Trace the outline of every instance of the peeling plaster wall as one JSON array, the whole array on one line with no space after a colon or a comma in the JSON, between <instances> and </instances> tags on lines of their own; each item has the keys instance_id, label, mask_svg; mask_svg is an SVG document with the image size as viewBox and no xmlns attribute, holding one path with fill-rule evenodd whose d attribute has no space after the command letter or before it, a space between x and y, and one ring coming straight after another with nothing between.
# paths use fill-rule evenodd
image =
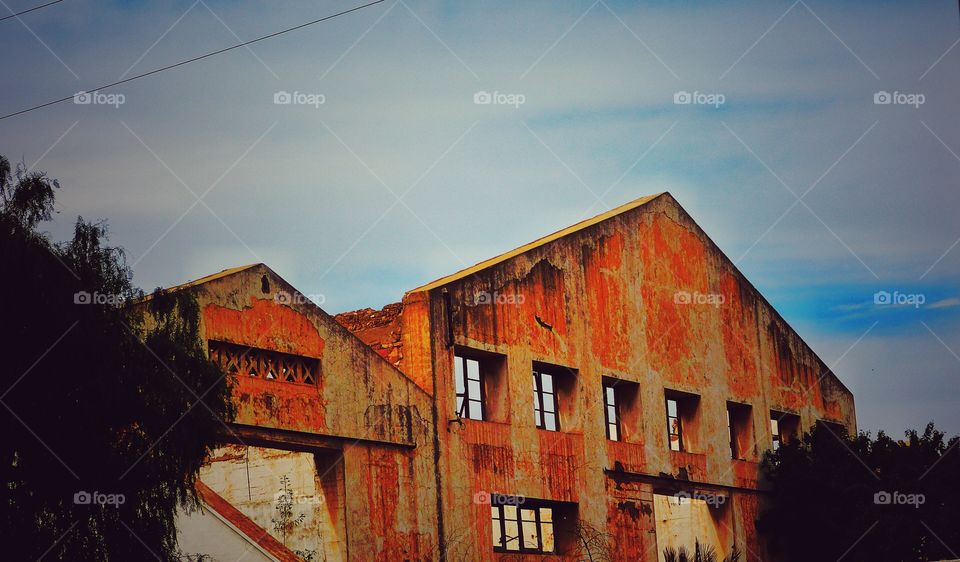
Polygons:
<instances>
[{"instance_id":1,"label":"peeling plaster wall","mask_svg":"<svg viewBox=\"0 0 960 562\"><path fill-rule=\"evenodd\" d=\"M314 454L257 447L230 445L216 450L200 473L200 480L261 527L269 532L291 550L316 550L318 559L333 562L346 560L346 535L343 498L344 476L340 462L327 467L327 458L315 459ZM274 530L274 522L282 522L278 514L278 496L281 492L283 476L289 479L292 519L303 521L288 526L286 536ZM330 451L326 456L339 460L336 451Z\"/></svg>"},{"instance_id":2,"label":"peeling plaster wall","mask_svg":"<svg viewBox=\"0 0 960 562\"><path fill-rule=\"evenodd\" d=\"M279 488L279 475L296 475L294 493L309 496L323 490L325 500L337 500L336 510L345 514L341 525L331 513L316 515L312 523L295 531L293 548L318 548L322 542L330 559L375 560L431 560L436 558L437 533L435 455L431 396L262 264L187 288L197 296L201 311L202 338L312 358L320 362L317 384L290 383L239 374L233 380L232 395L238 412L232 430L224 434L234 445L253 444L259 447L255 469L261 473L259 501L247 499L246 474L237 472L239 459L230 457L229 448L216 452L200 478L235 504L245 515L272 532L267 506ZM322 459L342 458L339 480L311 481L309 474L318 474ZM315 536L319 530L336 531L336 538ZM319 449L316 467L306 461Z\"/></svg>"},{"instance_id":3,"label":"peeling plaster wall","mask_svg":"<svg viewBox=\"0 0 960 562\"><path fill-rule=\"evenodd\" d=\"M605 468L731 487L756 488L760 455L770 445L769 410L798 413L806 430L819 418L856 428L852 395L667 193L644 205L428 291L407 293L402 306L403 356L399 366L423 387L436 390L444 519L449 541L475 528L471 554L477 559L495 559L490 543L489 507L472 501L476 493L484 491L579 503L579 519L613 534L617 543L631 545L616 554L625 560L657 560L656 549L646 549L645 559L635 556L652 538L649 489L611 500ZM510 411L508 423L472 421L449 423L455 416L452 336L454 344L506 355ZM571 406L575 420L560 424L569 430L556 434L534 428L530 373L533 360L577 369L579 389ZM601 386L603 375L639 383L640 436L632 443L611 443L605 438ZM671 453L666 444L664 388L700 395L694 450ZM753 434L742 461L730 461L725 409L727 400L751 404ZM751 520L737 522L737 542L758 553L760 546ZM678 304L677 295L723 295L722 304ZM478 292L503 296L489 305L476 302ZM754 517L756 510L737 507L739 516Z\"/></svg>"}]
</instances>

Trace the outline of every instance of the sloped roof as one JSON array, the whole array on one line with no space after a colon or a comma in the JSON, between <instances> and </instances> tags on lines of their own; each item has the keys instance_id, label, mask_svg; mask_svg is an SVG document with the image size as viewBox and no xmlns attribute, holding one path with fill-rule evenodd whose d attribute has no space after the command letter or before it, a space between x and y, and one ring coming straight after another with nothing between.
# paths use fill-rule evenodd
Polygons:
<instances>
[{"instance_id":1,"label":"sloped roof","mask_svg":"<svg viewBox=\"0 0 960 562\"><path fill-rule=\"evenodd\" d=\"M429 291L469 276L521 254L554 241L568 235L582 230L639 207L665 194L666 192L659 193L642 197L610 210L562 229L524 245L474 265L411 290L409 293Z\"/></svg>"},{"instance_id":2,"label":"sloped roof","mask_svg":"<svg viewBox=\"0 0 960 562\"><path fill-rule=\"evenodd\" d=\"M174 291L185 288L199 285L222 278L226 277L239 272L258 266L265 265L261 263L256 263L225 269L217 273L211 274L185 283L164 289L166 291Z\"/></svg>"},{"instance_id":3,"label":"sloped roof","mask_svg":"<svg viewBox=\"0 0 960 562\"><path fill-rule=\"evenodd\" d=\"M254 263L222 270L222 271L177 285L159 289L163 293L169 293L197 286L213 281L256 267L266 265L261 263ZM148 302L153 299L153 293L146 293L144 296L133 301L132 304L136 305Z\"/></svg>"},{"instance_id":4,"label":"sloped roof","mask_svg":"<svg viewBox=\"0 0 960 562\"><path fill-rule=\"evenodd\" d=\"M232 504L198 479L195 483L195 488L199 497L207 507L216 512L250 542L256 545L275 559L282 562L300 562L301 558L275 538L265 529L260 526L244 514Z\"/></svg>"}]
</instances>

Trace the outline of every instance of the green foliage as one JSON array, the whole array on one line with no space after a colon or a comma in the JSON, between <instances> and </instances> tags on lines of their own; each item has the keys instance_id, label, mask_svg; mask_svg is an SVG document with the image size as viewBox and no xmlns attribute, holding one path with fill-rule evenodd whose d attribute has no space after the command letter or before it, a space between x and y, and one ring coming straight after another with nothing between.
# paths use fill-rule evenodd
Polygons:
<instances>
[{"instance_id":1,"label":"green foliage","mask_svg":"<svg viewBox=\"0 0 960 562\"><path fill-rule=\"evenodd\" d=\"M280 534L282 543L286 546L286 541L289 534L295 528L304 524L306 516L305 512L295 516L294 511L293 491L290 485L290 479L286 474L280 477L281 486L276 496L275 510L278 514L271 518L274 532ZM306 562L312 562L316 556L317 550L306 549L304 550L294 550L295 554Z\"/></svg>"},{"instance_id":2,"label":"green foliage","mask_svg":"<svg viewBox=\"0 0 960 562\"><path fill-rule=\"evenodd\" d=\"M107 226L78 219L72 241L56 245L37 229L40 222L52 216L56 183L39 172L27 172L20 167L12 174L8 161L0 156L0 253L4 335L0 340L0 416L5 433L0 445L0 536L6 560L117 560L178 559L173 516L179 506L195 503L194 479L208 451L219 443L224 425L233 416L228 383L221 371L206 358L199 336L199 312L196 301L185 293L157 295L147 302L133 303L145 295L134 287L121 250L105 246ZM112 495L112 505L75 503L75 493Z\"/></svg>"},{"instance_id":3,"label":"green foliage","mask_svg":"<svg viewBox=\"0 0 960 562\"><path fill-rule=\"evenodd\" d=\"M895 441L881 431L874 440L864 433L852 439L826 426L818 426L802 439L785 444L765 457L763 467L771 491L769 508L761 516L758 527L769 538L772 551L786 561L835 560L841 558L849 562L881 560L895 562L953 559L960 550L960 491L957 485L960 468L959 437L945 442L943 433L935 430L931 422L922 433L907 431L905 440Z\"/></svg>"}]
</instances>

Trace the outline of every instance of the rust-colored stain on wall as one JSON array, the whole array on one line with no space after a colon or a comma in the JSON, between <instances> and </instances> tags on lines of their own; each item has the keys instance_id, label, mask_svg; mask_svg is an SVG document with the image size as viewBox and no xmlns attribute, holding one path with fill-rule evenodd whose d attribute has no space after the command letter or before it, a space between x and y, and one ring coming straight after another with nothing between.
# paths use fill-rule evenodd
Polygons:
<instances>
[{"instance_id":1,"label":"rust-colored stain on wall","mask_svg":"<svg viewBox=\"0 0 960 562\"><path fill-rule=\"evenodd\" d=\"M316 359L320 378L312 386L238 375L234 388L238 427L260 444L298 451L323 451L343 476L317 485L343 514L344 544L353 560L578 560L576 535L593 530L610 537L612 560L657 562L665 537L658 542L656 505L666 496L709 493L724 498L712 535L737 543L752 561L765 549L753 522L764 498L759 479L759 458L770 445L771 412L792 413L806 430L820 419L856 428L852 395L668 193L634 202L406 294L402 302L330 316L312 306L276 301L263 287L296 292L263 265L201 284L205 338ZM495 552L489 498L498 494L554 508L557 552L544 555ZM453 360L460 353L483 362L484 420L458 417ZM535 427L533 369L554 371L560 431ZM683 399L684 451L671 451L667 445L666 396ZM615 441L607 433L604 384L616 389L621 428ZM729 403L741 408L743 433L737 457L732 459L726 414ZM211 459L212 466L238 460L225 457Z\"/></svg>"}]
</instances>

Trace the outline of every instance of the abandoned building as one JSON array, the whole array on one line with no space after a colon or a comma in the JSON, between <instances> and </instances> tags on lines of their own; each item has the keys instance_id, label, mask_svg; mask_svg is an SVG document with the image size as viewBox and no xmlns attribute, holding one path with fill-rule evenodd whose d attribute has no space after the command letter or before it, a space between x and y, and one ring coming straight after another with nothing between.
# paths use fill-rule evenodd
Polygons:
<instances>
[{"instance_id":1,"label":"abandoned building","mask_svg":"<svg viewBox=\"0 0 960 562\"><path fill-rule=\"evenodd\" d=\"M199 476L203 508L178 517L181 550L222 560L567 560L591 558L652 562L662 561L664 548L707 544L726 554L735 544L748 560L770 560L755 523L764 496L758 468L763 453L821 422L856 430L853 396L668 193L645 197L408 292L399 303L330 316L263 264L234 268L172 289L193 291L202 307L201 332L210 357L232 376L237 416Z\"/></svg>"}]
</instances>

